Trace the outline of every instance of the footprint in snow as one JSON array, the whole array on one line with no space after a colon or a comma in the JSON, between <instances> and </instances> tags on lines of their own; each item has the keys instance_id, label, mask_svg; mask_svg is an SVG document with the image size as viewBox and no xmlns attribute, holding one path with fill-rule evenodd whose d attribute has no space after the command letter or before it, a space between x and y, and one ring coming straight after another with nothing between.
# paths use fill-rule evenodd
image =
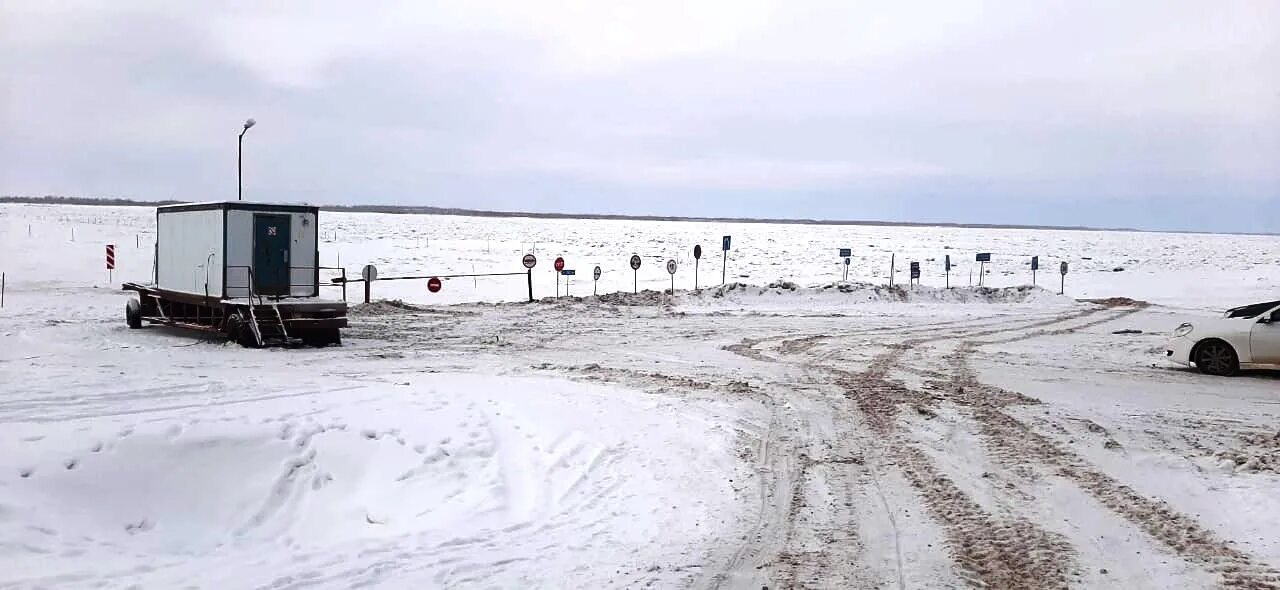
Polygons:
<instances>
[{"instance_id":1,"label":"footprint in snow","mask_svg":"<svg viewBox=\"0 0 1280 590\"><path fill-rule=\"evenodd\" d=\"M78 459L73 458L64 462L64 466L66 470L71 470L75 469L78 464Z\"/></svg>"},{"instance_id":2,"label":"footprint in snow","mask_svg":"<svg viewBox=\"0 0 1280 590\"><path fill-rule=\"evenodd\" d=\"M92 446L90 450L94 453L98 453L102 451L104 445L100 440Z\"/></svg>"},{"instance_id":3,"label":"footprint in snow","mask_svg":"<svg viewBox=\"0 0 1280 590\"><path fill-rule=\"evenodd\" d=\"M25 479L30 477L34 474L35 470L34 468L23 468L19 470L19 477Z\"/></svg>"}]
</instances>

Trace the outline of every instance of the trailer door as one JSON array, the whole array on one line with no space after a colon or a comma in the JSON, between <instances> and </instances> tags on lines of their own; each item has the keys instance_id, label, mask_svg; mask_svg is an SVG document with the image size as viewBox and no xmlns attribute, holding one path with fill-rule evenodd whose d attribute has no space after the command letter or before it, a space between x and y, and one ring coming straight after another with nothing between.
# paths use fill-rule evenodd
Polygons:
<instances>
[{"instance_id":1,"label":"trailer door","mask_svg":"<svg viewBox=\"0 0 1280 590\"><path fill-rule=\"evenodd\" d=\"M264 295L286 296L290 293L289 276L289 255L291 243L290 234L291 217L287 215L263 214L254 214L253 281L257 294Z\"/></svg>"}]
</instances>

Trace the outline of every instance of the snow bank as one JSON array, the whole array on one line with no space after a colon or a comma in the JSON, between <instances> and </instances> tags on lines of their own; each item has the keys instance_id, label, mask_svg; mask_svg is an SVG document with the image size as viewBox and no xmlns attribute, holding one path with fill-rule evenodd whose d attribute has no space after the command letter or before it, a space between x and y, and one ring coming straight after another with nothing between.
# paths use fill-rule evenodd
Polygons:
<instances>
[{"instance_id":1,"label":"snow bank","mask_svg":"<svg viewBox=\"0 0 1280 590\"><path fill-rule=\"evenodd\" d=\"M71 420L54 423L7 423L0 441L0 585L63 587L98 583L160 587L258 587L280 580L350 587L382 581L405 587L509 584L519 579L525 587L605 587L622 570L637 571L652 564L698 563L700 551L715 544L728 515L736 513L734 432L691 414L675 413L667 398L549 378L501 378L456 374L398 376L395 381L327 393L285 392L236 404L155 413L144 398L138 410L149 412L147 421Z\"/></svg>"}]
</instances>

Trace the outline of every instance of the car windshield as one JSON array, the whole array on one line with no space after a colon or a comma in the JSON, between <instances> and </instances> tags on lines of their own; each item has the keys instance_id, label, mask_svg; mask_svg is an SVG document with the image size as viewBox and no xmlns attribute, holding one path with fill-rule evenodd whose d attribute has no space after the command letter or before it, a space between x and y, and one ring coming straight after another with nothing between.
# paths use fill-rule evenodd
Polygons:
<instances>
[{"instance_id":1,"label":"car windshield","mask_svg":"<svg viewBox=\"0 0 1280 590\"><path fill-rule=\"evenodd\" d=\"M1271 302L1261 303L1244 306L1231 309L1226 312L1226 318L1252 318L1258 316L1267 311L1280 305L1280 301L1273 301Z\"/></svg>"}]
</instances>

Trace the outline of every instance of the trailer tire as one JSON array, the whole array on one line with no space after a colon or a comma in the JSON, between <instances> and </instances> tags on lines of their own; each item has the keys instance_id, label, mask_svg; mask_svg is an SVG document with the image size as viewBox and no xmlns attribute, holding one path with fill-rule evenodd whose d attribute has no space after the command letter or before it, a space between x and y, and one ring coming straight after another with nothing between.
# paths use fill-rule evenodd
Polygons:
<instances>
[{"instance_id":1,"label":"trailer tire","mask_svg":"<svg viewBox=\"0 0 1280 590\"><path fill-rule=\"evenodd\" d=\"M131 297L126 304L126 320L127 324L130 329L140 329L142 326L142 315L141 304L139 300Z\"/></svg>"},{"instance_id":2,"label":"trailer tire","mask_svg":"<svg viewBox=\"0 0 1280 590\"><path fill-rule=\"evenodd\" d=\"M303 334L302 338L305 345L313 347L325 347L329 345L341 345L340 331L336 328L330 328L328 329L318 329L310 330Z\"/></svg>"},{"instance_id":3,"label":"trailer tire","mask_svg":"<svg viewBox=\"0 0 1280 590\"><path fill-rule=\"evenodd\" d=\"M258 346L253 334L252 329L248 327L247 322L240 313L235 313L227 317L224 330L227 338L246 348L257 348Z\"/></svg>"}]
</instances>

